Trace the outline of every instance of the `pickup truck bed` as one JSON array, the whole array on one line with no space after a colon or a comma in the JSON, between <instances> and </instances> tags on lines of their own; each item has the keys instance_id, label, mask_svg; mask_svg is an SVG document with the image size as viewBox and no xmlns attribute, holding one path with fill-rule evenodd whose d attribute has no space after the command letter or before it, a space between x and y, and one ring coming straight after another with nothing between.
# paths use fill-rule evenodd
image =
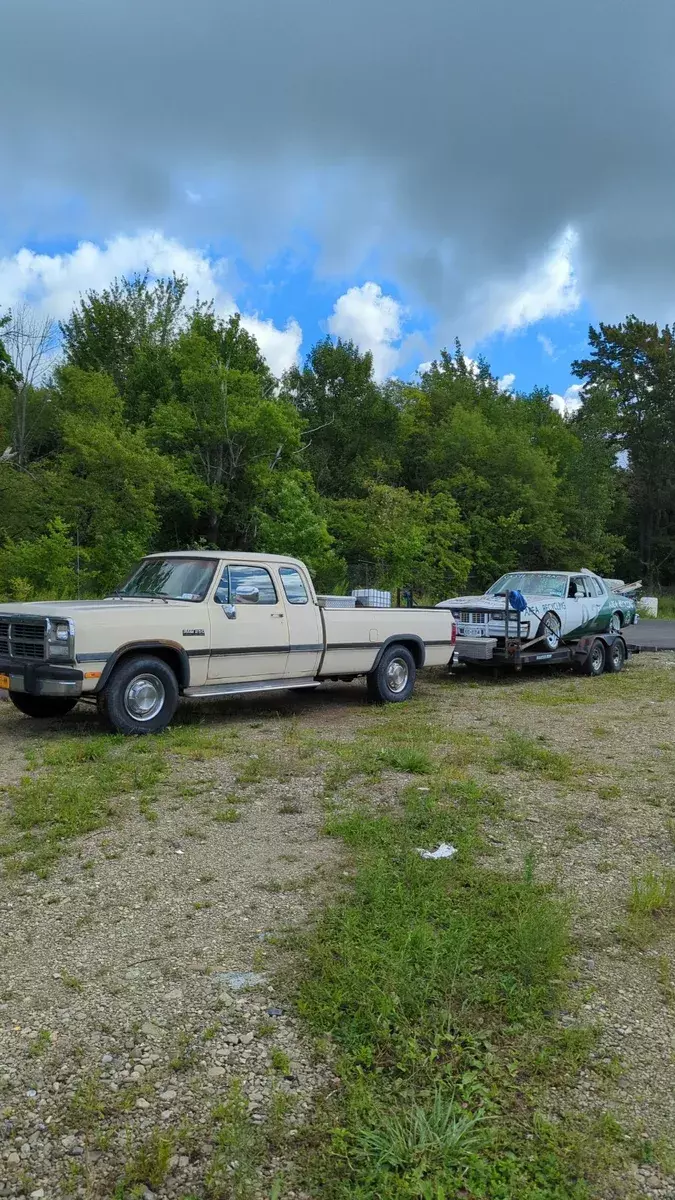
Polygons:
<instances>
[{"instance_id":1,"label":"pickup truck bed","mask_svg":"<svg viewBox=\"0 0 675 1200\"><path fill-rule=\"evenodd\" d=\"M306 567L296 559L239 552L201 551L147 556L118 593L106 600L0 605L0 685L19 709L32 717L64 715L82 698L95 701L103 718L119 732L140 734L159 731L171 721L181 695L197 698L285 688L314 687L327 679L351 679L365 674L372 700L398 702L411 696L418 667L450 664L456 631L451 612L443 609L345 609L324 607L318 600Z\"/></svg>"}]
</instances>

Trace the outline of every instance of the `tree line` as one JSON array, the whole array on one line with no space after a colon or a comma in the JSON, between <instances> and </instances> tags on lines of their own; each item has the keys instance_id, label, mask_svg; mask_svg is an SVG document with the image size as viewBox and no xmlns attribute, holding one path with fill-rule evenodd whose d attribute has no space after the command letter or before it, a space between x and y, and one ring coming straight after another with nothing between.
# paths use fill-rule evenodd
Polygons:
<instances>
[{"instance_id":1,"label":"tree line","mask_svg":"<svg viewBox=\"0 0 675 1200\"><path fill-rule=\"evenodd\" d=\"M410 587L430 601L484 586L508 568L589 568L665 585L675 579L675 355L672 331L636 320L589 330L589 357L572 365L583 384L581 409L567 419L552 409L545 388L522 394L502 392L486 361L469 362L458 344L413 382L374 381L371 355L344 341L319 340L302 366L274 379L254 339L235 316L223 321L207 303L186 306L186 280L136 277L84 295L58 330L26 309L0 316L0 590L6 600L105 595L116 588L140 556L154 549L224 548L295 554L307 561L322 591L343 591L359 583L388 588Z\"/></svg>"}]
</instances>

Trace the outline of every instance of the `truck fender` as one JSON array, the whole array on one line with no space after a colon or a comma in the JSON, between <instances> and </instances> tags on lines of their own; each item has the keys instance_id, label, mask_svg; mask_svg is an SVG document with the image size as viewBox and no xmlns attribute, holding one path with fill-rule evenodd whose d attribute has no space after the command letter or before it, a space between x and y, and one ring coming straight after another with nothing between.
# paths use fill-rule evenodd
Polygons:
<instances>
[{"instance_id":1,"label":"truck fender","mask_svg":"<svg viewBox=\"0 0 675 1200\"><path fill-rule=\"evenodd\" d=\"M178 662L177 679L180 690L188 686L190 679L190 667L188 654L180 644L171 641L149 640L123 644L109 657L94 692L100 692L105 686L112 672L119 661L131 653L157 653L157 656L166 660L170 658L170 665L174 666L177 657ZM165 655L168 649L172 652L170 656Z\"/></svg>"},{"instance_id":2,"label":"truck fender","mask_svg":"<svg viewBox=\"0 0 675 1200\"><path fill-rule=\"evenodd\" d=\"M416 666L420 668L424 666L426 655L426 649L424 641L419 635L407 633L406 634L392 635L387 638L382 644L379 649L371 670L375 671L379 664L385 651L393 644L398 644L406 646L411 652L415 661Z\"/></svg>"}]
</instances>

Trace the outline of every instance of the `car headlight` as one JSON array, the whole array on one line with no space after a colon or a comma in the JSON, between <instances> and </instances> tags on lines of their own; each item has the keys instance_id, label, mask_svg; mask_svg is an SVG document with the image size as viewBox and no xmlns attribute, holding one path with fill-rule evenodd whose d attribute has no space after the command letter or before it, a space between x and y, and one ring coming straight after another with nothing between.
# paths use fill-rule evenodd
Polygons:
<instances>
[{"instance_id":1,"label":"car headlight","mask_svg":"<svg viewBox=\"0 0 675 1200\"><path fill-rule=\"evenodd\" d=\"M74 653L74 625L72 621L65 621L49 620L47 630L48 657L52 660L61 659L68 661L72 660Z\"/></svg>"}]
</instances>

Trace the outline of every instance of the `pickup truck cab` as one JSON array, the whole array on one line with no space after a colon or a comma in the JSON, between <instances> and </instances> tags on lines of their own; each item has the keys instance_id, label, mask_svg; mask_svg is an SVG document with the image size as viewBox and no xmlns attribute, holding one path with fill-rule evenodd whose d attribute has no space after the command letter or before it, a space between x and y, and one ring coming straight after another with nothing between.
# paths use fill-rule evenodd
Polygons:
<instances>
[{"instance_id":1,"label":"pickup truck cab","mask_svg":"<svg viewBox=\"0 0 675 1200\"><path fill-rule=\"evenodd\" d=\"M333 608L316 595L307 567L293 558L240 552L188 551L146 556L118 592L103 600L0 605L0 684L16 707L33 718L66 715L80 699L95 701L106 723L123 734L142 734L163 730L174 716L180 697L206 698L266 690L316 687L323 681L366 676L369 698L382 702L402 702L412 694L418 667L450 664L455 640L455 624L451 612L437 609Z\"/></svg>"}]
</instances>

